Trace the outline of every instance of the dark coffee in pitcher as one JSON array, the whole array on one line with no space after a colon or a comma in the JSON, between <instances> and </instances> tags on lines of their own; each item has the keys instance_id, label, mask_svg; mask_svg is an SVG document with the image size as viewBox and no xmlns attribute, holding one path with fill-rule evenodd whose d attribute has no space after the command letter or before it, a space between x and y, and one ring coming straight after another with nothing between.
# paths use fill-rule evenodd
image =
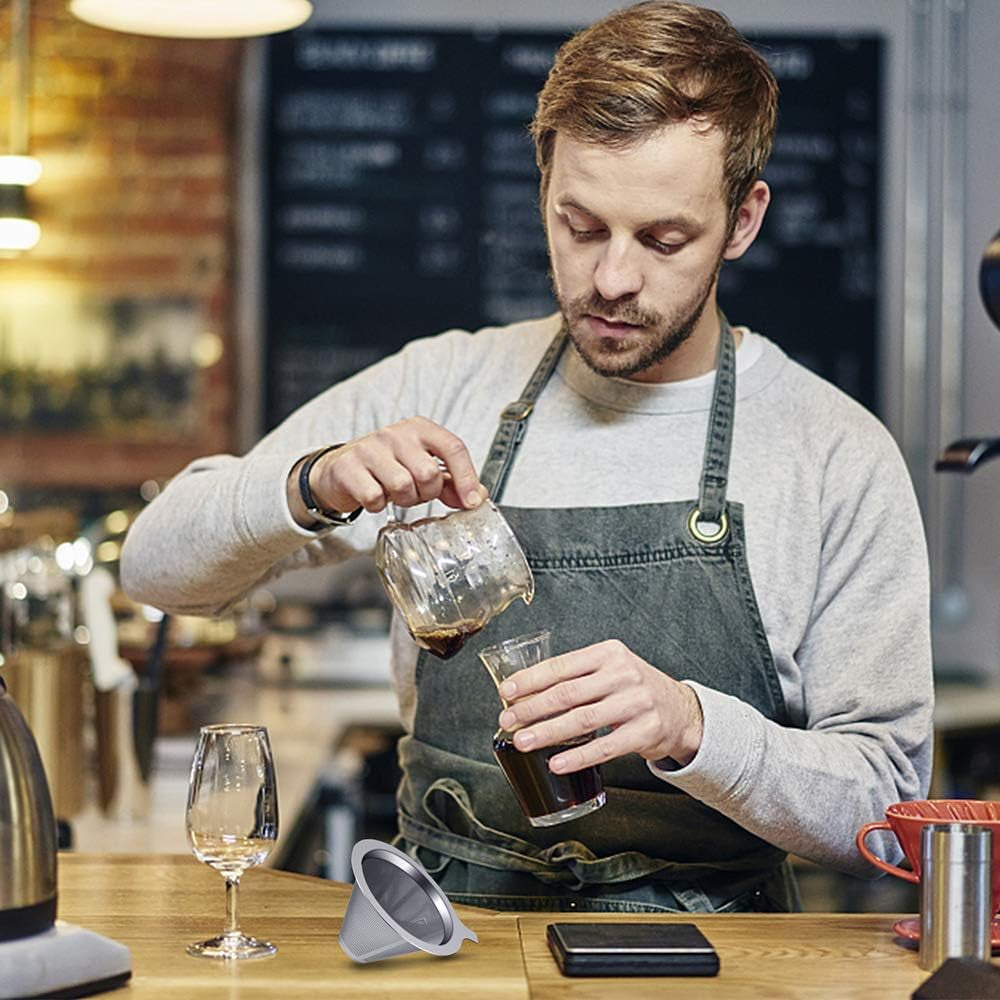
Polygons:
<instances>
[{"instance_id":1,"label":"dark coffee in pitcher","mask_svg":"<svg viewBox=\"0 0 1000 1000\"><path fill-rule=\"evenodd\" d=\"M470 638L481 630L485 623L480 621L459 621L453 625L428 627L423 629L410 630L410 633L418 645L422 646L441 659L447 659L456 654Z\"/></svg>"}]
</instances>

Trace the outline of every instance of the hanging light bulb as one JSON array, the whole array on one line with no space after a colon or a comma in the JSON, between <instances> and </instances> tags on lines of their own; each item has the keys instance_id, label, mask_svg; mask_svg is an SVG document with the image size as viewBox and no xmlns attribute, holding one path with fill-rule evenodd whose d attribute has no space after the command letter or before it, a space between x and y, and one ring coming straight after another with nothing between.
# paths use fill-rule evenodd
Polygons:
<instances>
[{"instance_id":1,"label":"hanging light bulb","mask_svg":"<svg viewBox=\"0 0 1000 1000\"><path fill-rule=\"evenodd\" d=\"M28 218L4 215L0 215L0 254L14 253L32 249L39 241L41 232L39 224Z\"/></svg>"},{"instance_id":2,"label":"hanging light bulb","mask_svg":"<svg viewBox=\"0 0 1000 1000\"><path fill-rule=\"evenodd\" d=\"M18 252L32 249L40 239L40 226L28 216L27 211L25 192L26 182L18 180L8 182L3 174L4 160L19 159L31 160L31 158L0 157L0 253ZM32 162L38 167L37 160Z\"/></svg>"},{"instance_id":3,"label":"hanging light bulb","mask_svg":"<svg viewBox=\"0 0 1000 1000\"><path fill-rule=\"evenodd\" d=\"M39 242L41 227L27 215L26 187L37 181L41 174L41 165L36 158L20 155L0 155L0 253L29 250Z\"/></svg>"},{"instance_id":4,"label":"hanging light bulb","mask_svg":"<svg viewBox=\"0 0 1000 1000\"><path fill-rule=\"evenodd\" d=\"M0 155L0 185L15 185L28 186L35 183L41 175L41 164L36 158L24 155Z\"/></svg>"},{"instance_id":5,"label":"hanging light bulb","mask_svg":"<svg viewBox=\"0 0 1000 1000\"><path fill-rule=\"evenodd\" d=\"M176 38L222 38L264 35L291 29L303 23L312 14L312 4L307 0L70 0L69 9L79 19L93 25L117 31Z\"/></svg>"},{"instance_id":6,"label":"hanging light bulb","mask_svg":"<svg viewBox=\"0 0 1000 1000\"><path fill-rule=\"evenodd\" d=\"M10 155L0 155L0 253L5 255L31 249L39 242L41 227L28 216L26 188L37 181L41 173L41 166L38 160L23 153L28 147L28 109L29 67L30 0L15 0L11 5L11 40L10 44L12 77L10 119Z\"/></svg>"}]
</instances>

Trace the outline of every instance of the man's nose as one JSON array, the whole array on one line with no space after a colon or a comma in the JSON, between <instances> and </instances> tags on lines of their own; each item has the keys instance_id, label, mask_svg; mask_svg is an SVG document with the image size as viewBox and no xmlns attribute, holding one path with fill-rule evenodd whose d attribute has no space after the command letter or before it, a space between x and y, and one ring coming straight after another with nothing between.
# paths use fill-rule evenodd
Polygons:
<instances>
[{"instance_id":1,"label":"man's nose","mask_svg":"<svg viewBox=\"0 0 1000 1000\"><path fill-rule=\"evenodd\" d=\"M643 282L641 266L633 247L611 240L602 248L602 252L594 270L594 282L597 292L604 298L612 301L628 295L635 295L641 290Z\"/></svg>"}]
</instances>

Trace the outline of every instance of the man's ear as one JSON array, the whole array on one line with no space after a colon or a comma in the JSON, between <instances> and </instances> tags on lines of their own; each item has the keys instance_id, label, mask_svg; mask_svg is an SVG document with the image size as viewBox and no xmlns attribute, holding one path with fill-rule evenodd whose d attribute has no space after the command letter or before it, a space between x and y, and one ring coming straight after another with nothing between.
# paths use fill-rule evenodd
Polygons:
<instances>
[{"instance_id":1,"label":"man's ear","mask_svg":"<svg viewBox=\"0 0 1000 1000\"><path fill-rule=\"evenodd\" d=\"M770 198L769 186L762 180L757 180L738 209L735 225L722 257L727 260L733 260L742 256L750 246L756 237L762 224Z\"/></svg>"}]
</instances>

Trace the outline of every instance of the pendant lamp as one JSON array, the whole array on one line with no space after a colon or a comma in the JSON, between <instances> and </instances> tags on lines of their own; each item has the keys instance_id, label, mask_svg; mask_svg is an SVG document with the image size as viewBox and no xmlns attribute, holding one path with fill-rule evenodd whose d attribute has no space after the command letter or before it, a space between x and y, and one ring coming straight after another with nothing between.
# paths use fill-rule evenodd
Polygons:
<instances>
[{"instance_id":1,"label":"pendant lamp","mask_svg":"<svg viewBox=\"0 0 1000 1000\"><path fill-rule=\"evenodd\" d=\"M93 25L112 30L145 35L180 38L231 38L264 35L287 30L301 25L312 14L312 4L307 0L70 0L69 9L76 18Z\"/></svg>"},{"instance_id":2,"label":"pendant lamp","mask_svg":"<svg viewBox=\"0 0 1000 1000\"><path fill-rule=\"evenodd\" d=\"M0 160L0 253L14 253L30 249L36 245L40 237L40 226L28 216L26 200L26 187L39 178L41 171L40 163L32 157L17 155L1 155Z\"/></svg>"},{"instance_id":3,"label":"pendant lamp","mask_svg":"<svg viewBox=\"0 0 1000 1000\"><path fill-rule=\"evenodd\" d=\"M40 226L28 216L26 188L37 180L41 172L41 166L37 160L27 155L28 137L29 40L30 14L29 0L14 0L11 4L11 30L9 48L11 74L9 155L0 155L0 255L11 255L30 249L36 245L40 237Z\"/></svg>"}]
</instances>

